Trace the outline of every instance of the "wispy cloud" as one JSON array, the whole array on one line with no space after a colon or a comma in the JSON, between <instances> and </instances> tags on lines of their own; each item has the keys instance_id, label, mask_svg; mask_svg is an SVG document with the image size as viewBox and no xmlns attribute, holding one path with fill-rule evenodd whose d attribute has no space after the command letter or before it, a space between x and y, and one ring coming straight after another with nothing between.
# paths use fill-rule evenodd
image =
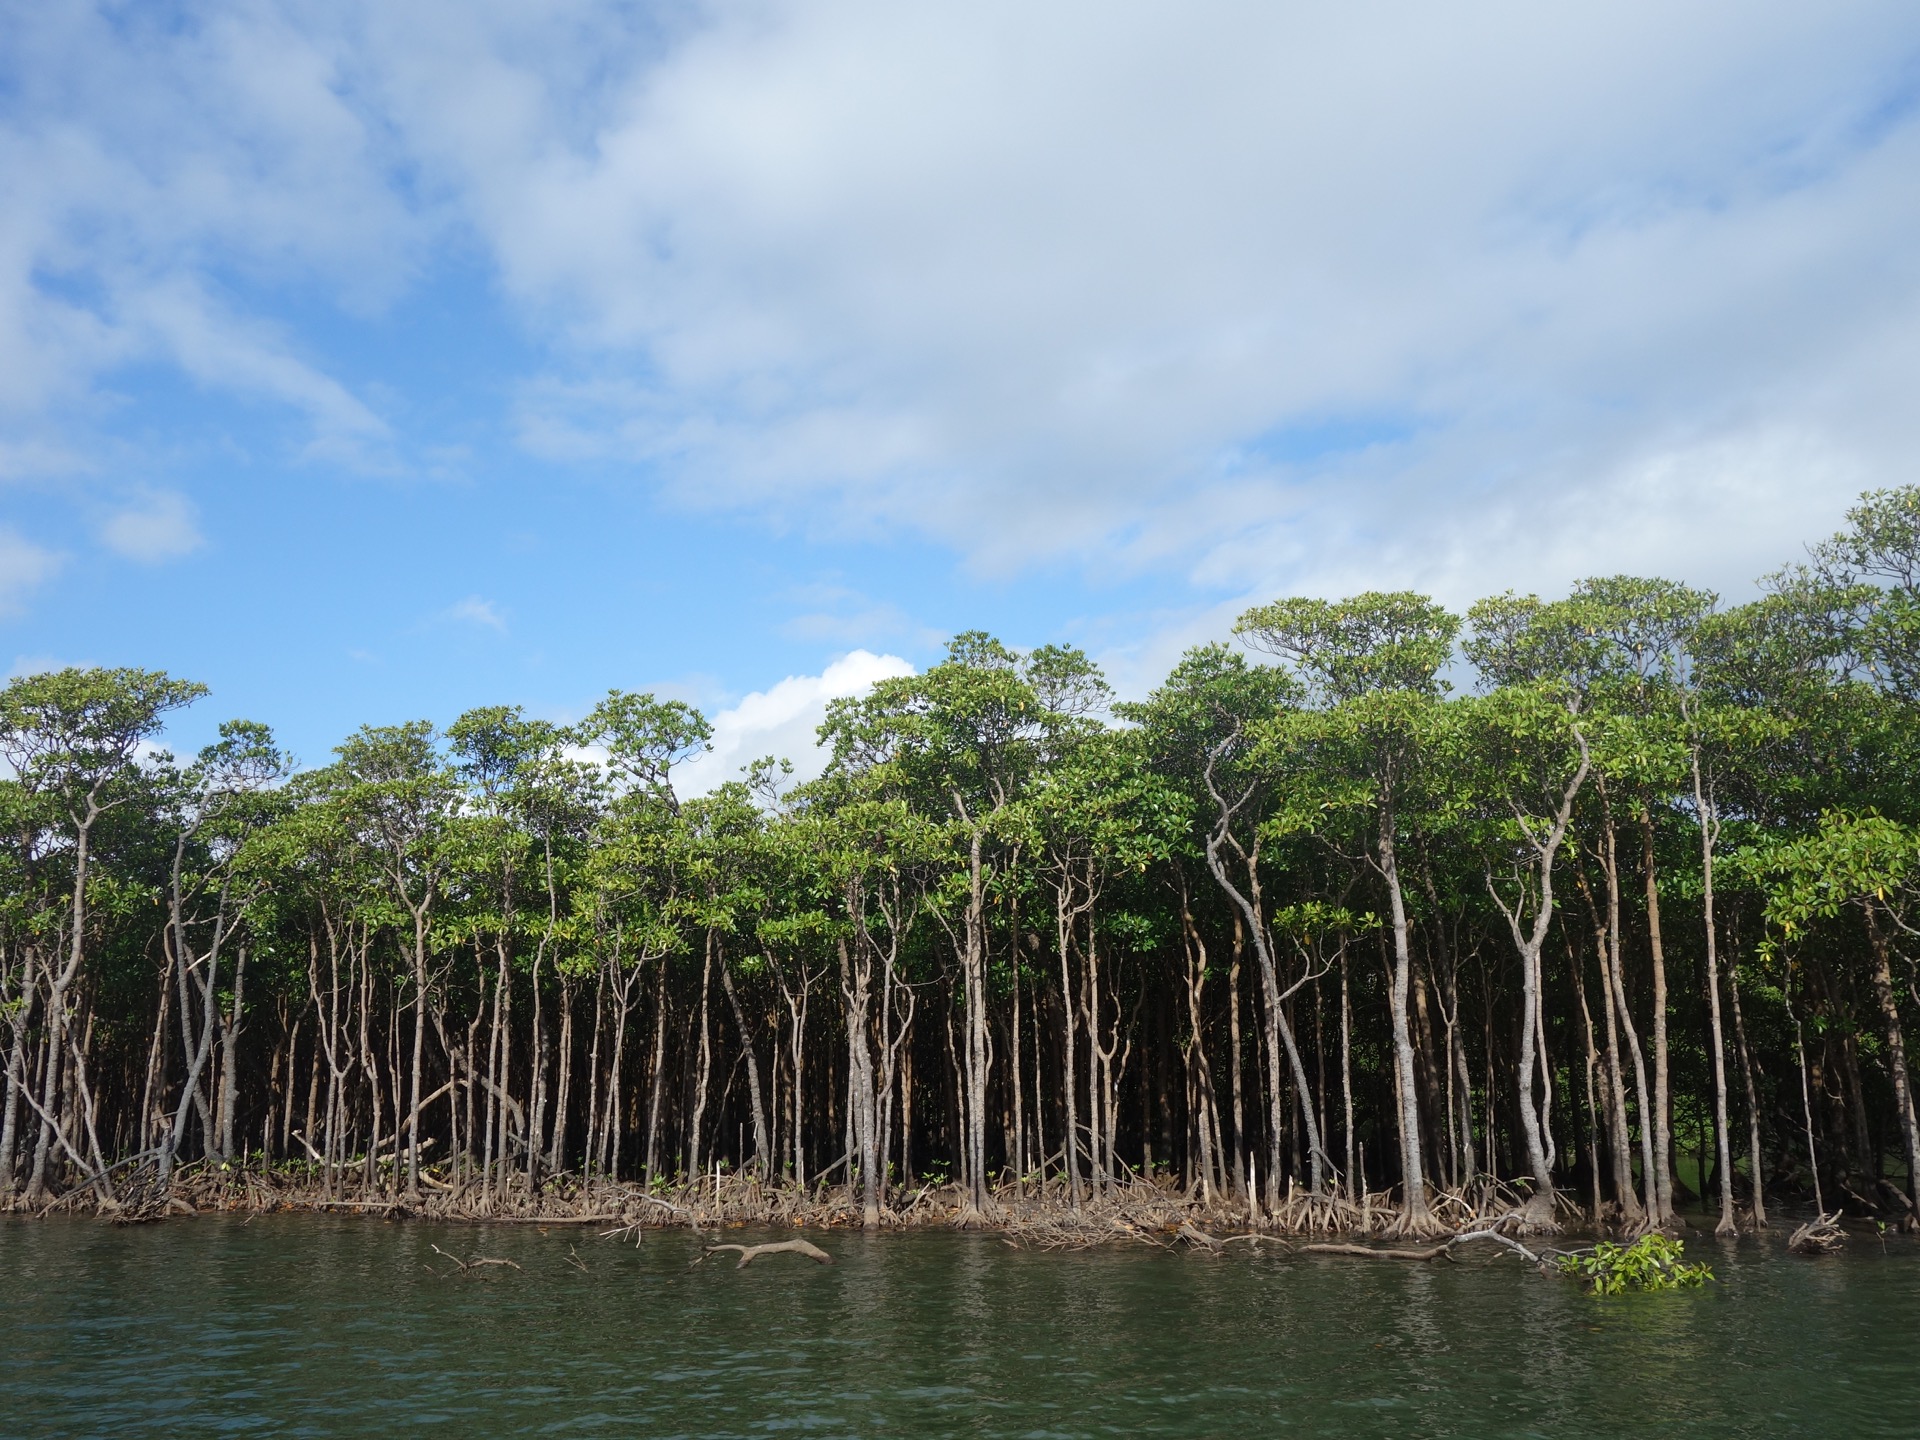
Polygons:
<instances>
[{"instance_id":1,"label":"wispy cloud","mask_svg":"<svg viewBox=\"0 0 1920 1440\"><path fill-rule=\"evenodd\" d=\"M27 539L10 527L0 526L0 616L10 616L19 613L30 594L57 573L64 563L64 557Z\"/></svg>"},{"instance_id":2,"label":"wispy cloud","mask_svg":"<svg viewBox=\"0 0 1920 1440\"><path fill-rule=\"evenodd\" d=\"M491 629L504 635L508 630L506 620L495 603L476 595L471 595L444 609L438 617L445 621L468 624Z\"/></svg>"},{"instance_id":3,"label":"wispy cloud","mask_svg":"<svg viewBox=\"0 0 1920 1440\"><path fill-rule=\"evenodd\" d=\"M940 633L913 621L903 607L891 601L876 599L854 588L830 582L818 582L795 588L787 598L800 609L781 625L781 632L797 640L824 641L846 646L860 646L904 639L923 647L935 645L943 638Z\"/></svg>"}]
</instances>

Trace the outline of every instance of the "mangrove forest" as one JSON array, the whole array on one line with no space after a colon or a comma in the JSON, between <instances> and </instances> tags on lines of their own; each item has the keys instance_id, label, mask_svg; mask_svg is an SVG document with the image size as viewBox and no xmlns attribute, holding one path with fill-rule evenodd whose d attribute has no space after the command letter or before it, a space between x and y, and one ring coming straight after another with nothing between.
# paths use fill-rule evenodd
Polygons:
<instances>
[{"instance_id":1,"label":"mangrove forest","mask_svg":"<svg viewBox=\"0 0 1920 1440\"><path fill-rule=\"evenodd\" d=\"M152 1217L213 1204L481 1216L809 1217L865 1226L1096 1214L1130 1196L1257 1226L1438 1235L1488 1212L1644 1235L1689 1212L1725 1230L1763 1227L1787 1205L1914 1224L1920 1145L1906 1035L1920 1011L1920 488L1866 494L1841 530L1763 581L1747 604L1659 578L1594 577L1555 599L1503 593L1458 614L1412 592L1279 600L1246 610L1226 638L1191 649L1145 698L1121 701L1081 650L959 634L940 663L829 706L817 779L772 756L705 795L675 785L711 729L689 704L616 689L574 726L504 707L356 731L318 768L300 768L261 722L233 721L191 758L159 747L204 686L151 670L79 668L15 677L0 694L0 1206Z\"/></svg>"}]
</instances>

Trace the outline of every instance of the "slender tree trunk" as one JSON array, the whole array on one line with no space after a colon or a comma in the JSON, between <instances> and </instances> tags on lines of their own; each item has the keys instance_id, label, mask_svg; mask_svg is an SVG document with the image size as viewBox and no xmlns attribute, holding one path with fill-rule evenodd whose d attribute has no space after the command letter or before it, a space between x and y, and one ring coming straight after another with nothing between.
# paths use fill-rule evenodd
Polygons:
<instances>
[{"instance_id":1,"label":"slender tree trunk","mask_svg":"<svg viewBox=\"0 0 1920 1440\"><path fill-rule=\"evenodd\" d=\"M1725 1065L1725 1044L1722 1027L1714 885L1714 850L1720 824L1703 780L1700 754L1696 746L1692 756L1692 776L1702 855L1702 896L1714 1102L1714 1136L1720 1193L1720 1215L1715 1232L1732 1235L1737 1229L1734 1206ZM1650 844L1649 839L1650 897L1652 893Z\"/></svg>"},{"instance_id":2,"label":"slender tree trunk","mask_svg":"<svg viewBox=\"0 0 1920 1440\"><path fill-rule=\"evenodd\" d=\"M575 999L573 982L563 976L561 983L561 1027L558 1048L558 1069L550 1151L547 1162L548 1172L556 1174L564 1173L568 1155L567 1134L570 1117L570 1087L574 1064L575 1043L573 1035Z\"/></svg>"},{"instance_id":3,"label":"slender tree trunk","mask_svg":"<svg viewBox=\"0 0 1920 1440\"><path fill-rule=\"evenodd\" d=\"M1873 960L1872 983L1881 1013L1887 1045L1887 1066L1893 1085L1896 1110L1904 1144L1908 1182L1907 1201L1911 1219L1920 1220L1920 1123L1917 1123L1905 1045L1890 968L1888 939L1872 906L1867 907L1866 916Z\"/></svg>"},{"instance_id":4,"label":"slender tree trunk","mask_svg":"<svg viewBox=\"0 0 1920 1440\"><path fill-rule=\"evenodd\" d=\"M1588 1163L1590 1171L1591 1217L1596 1225L1600 1222L1601 1204L1600 1133L1607 1127L1596 1101L1595 1083L1598 1058L1593 1022L1584 979L1584 963L1574 946L1572 936L1567 937L1569 962L1581 1015L1585 1045L1585 1095L1588 1117Z\"/></svg>"},{"instance_id":5,"label":"slender tree trunk","mask_svg":"<svg viewBox=\"0 0 1920 1440\"><path fill-rule=\"evenodd\" d=\"M1234 930L1233 955L1229 971L1229 1036L1234 1178L1233 1189L1253 1203L1247 1182L1247 1160L1244 1091L1244 1066L1241 1019L1242 1009L1241 974L1245 951L1244 924L1236 908L1233 915ZM1348 1176L1351 1180L1351 1094L1349 1085L1347 1094ZM1345 960L1342 956L1343 998L1345 994ZM1345 1022L1343 1016L1343 1066L1345 1062Z\"/></svg>"},{"instance_id":6,"label":"slender tree trunk","mask_svg":"<svg viewBox=\"0 0 1920 1440\"><path fill-rule=\"evenodd\" d=\"M1340 1041L1344 1150L1344 1179L1349 1200L1357 1202L1360 1198L1357 1188L1356 1140L1352 1080L1351 1045L1351 1010L1348 960L1344 948L1340 957L1341 1030Z\"/></svg>"},{"instance_id":7,"label":"slender tree trunk","mask_svg":"<svg viewBox=\"0 0 1920 1440\"><path fill-rule=\"evenodd\" d=\"M0 1197L11 1197L15 1187L17 1132L20 1102L28 1083L25 1073L28 1034L38 993L37 987L31 982L31 959L23 967L21 992L16 1002L18 1009L9 1017L13 1031L8 1052L4 1109L0 1114Z\"/></svg>"},{"instance_id":8,"label":"slender tree trunk","mask_svg":"<svg viewBox=\"0 0 1920 1440\"><path fill-rule=\"evenodd\" d=\"M691 1113L688 1150L688 1173L697 1182L704 1173L703 1129L711 1066L711 1029L709 1021L709 1002L714 949L713 934L709 931L702 971L697 1068Z\"/></svg>"},{"instance_id":9,"label":"slender tree trunk","mask_svg":"<svg viewBox=\"0 0 1920 1440\"><path fill-rule=\"evenodd\" d=\"M1765 1230L1767 1226L1764 1195L1765 1179L1759 1107L1754 1077L1754 1066L1751 1060L1744 1026L1736 964L1728 965L1728 987L1747 1110L1753 1222L1755 1230Z\"/></svg>"},{"instance_id":10,"label":"slender tree trunk","mask_svg":"<svg viewBox=\"0 0 1920 1440\"><path fill-rule=\"evenodd\" d=\"M1390 807L1382 815L1378 848L1379 866L1388 893L1393 945L1393 959L1389 998L1398 1093L1398 1122L1405 1203L1399 1228L1415 1234L1431 1227L1421 1147L1420 1122L1408 1008L1411 962L1407 919L1397 861L1394 817Z\"/></svg>"},{"instance_id":11,"label":"slender tree trunk","mask_svg":"<svg viewBox=\"0 0 1920 1440\"><path fill-rule=\"evenodd\" d=\"M748 1075L751 1112L750 1116L754 1140L754 1165L764 1180L771 1174L770 1141L761 1077L753 1036L737 996L728 965L723 956L719 967L723 989L741 1039L744 1060Z\"/></svg>"},{"instance_id":12,"label":"slender tree trunk","mask_svg":"<svg viewBox=\"0 0 1920 1440\"><path fill-rule=\"evenodd\" d=\"M1067 1177L1070 1209L1077 1213L1082 1205L1082 1186L1078 1156L1080 1128L1077 1098L1076 1013L1070 970L1073 936L1073 909L1069 903L1071 880L1064 873L1056 890L1056 930L1061 972L1063 1066L1062 1071L1062 1100L1064 1115L1063 1159Z\"/></svg>"},{"instance_id":13,"label":"slender tree trunk","mask_svg":"<svg viewBox=\"0 0 1920 1440\"><path fill-rule=\"evenodd\" d=\"M233 993L230 1007L222 1025L222 1061L220 1115L220 1158L230 1162L235 1158L235 1113L237 1106L237 1046L242 1030L241 1022L248 947L243 944L236 948L233 976Z\"/></svg>"},{"instance_id":14,"label":"slender tree trunk","mask_svg":"<svg viewBox=\"0 0 1920 1440\"><path fill-rule=\"evenodd\" d=\"M651 1190L658 1172L661 1097L663 1092L667 1007L667 961L663 956L659 962L654 998L654 1026L648 1070L648 1103L643 1177L645 1185Z\"/></svg>"},{"instance_id":15,"label":"slender tree trunk","mask_svg":"<svg viewBox=\"0 0 1920 1440\"><path fill-rule=\"evenodd\" d=\"M406 1198L410 1204L417 1204L420 1198L419 1171L424 1043L427 1013L428 967L426 927L426 907L424 903L414 914L415 929L413 959L414 965L414 1019L411 1051L409 1125Z\"/></svg>"},{"instance_id":16,"label":"slender tree trunk","mask_svg":"<svg viewBox=\"0 0 1920 1440\"><path fill-rule=\"evenodd\" d=\"M1652 993L1653 1094L1651 1120L1654 1171L1650 1194L1658 1224L1669 1224L1674 1216L1668 1028L1668 994L1657 878L1654 830L1650 806L1644 802L1640 808L1651 963Z\"/></svg>"},{"instance_id":17,"label":"slender tree trunk","mask_svg":"<svg viewBox=\"0 0 1920 1440\"><path fill-rule=\"evenodd\" d=\"M880 1183L880 1145L877 1098L869 1029L872 967L871 956L863 930L859 935L861 950L857 960L850 956L848 942L842 937L837 946L848 1049L850 1115L861 1178L863 1228L877 1229L881 1220ZM848 907L858 915L858 899Z\"/></svg>"}]
</instances>

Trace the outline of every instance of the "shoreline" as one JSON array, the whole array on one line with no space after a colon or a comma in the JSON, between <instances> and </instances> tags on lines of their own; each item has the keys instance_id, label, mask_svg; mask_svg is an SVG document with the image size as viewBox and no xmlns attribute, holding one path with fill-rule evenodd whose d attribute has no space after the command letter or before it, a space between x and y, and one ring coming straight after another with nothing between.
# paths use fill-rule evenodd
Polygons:
<instances>
[{"instance_id":1,"label":"shoreline","mask_svg":"<svg viewBox=\"0 0 1920 1440\"><path fill-rule=\"evenodd\" d=\"M127 1226L210 1216L337 1215L475 1226L604 1227L604 1234L681 1230L696 1234L735 1230L859 1232L970 1231L995 1235L1020 1248L1085 1249L1126 1242L1207 1250L1232 1243L1342 1241L1423 1242L1490 1230L1510 1235L1602 1239L1646 1233L1593 1217L1560 1194L1551 1224L1543 1224L1523 1191L1484 1179L1464 1194L1436 1190L1429 1199L1434 1224L1409 1232L1389 1191L1356 1199L1294 1191L1272 1209L1250 1207L1242 1197L1208 1196L1135 1177L1072 1204L1062 1184L1010 1183L990 1192L988 1210L968 1213L962 1188L947 1182L908 1187L873 1225L864 1224L860 1193L844 1184L828 1187L764 1183L751 1174L723 1174L694 1185L653 1187L574 1175L554 1176L530 1194L521 1176L503 1192L474 1180L458 1183L424 1175L428 1188L415 1200L388 1189L317 1185L309 1175L274 1169L216 1170L197 1163L177 1170L165 1199L135 1183L106 1199L84 1186L34 1206L17 1197L0 1206L0 1215L32 1219L69 1214ZM1711 1236L1713 1215L1677 1216L1668 1233ZM1793 1227L1776 1211L1778 1223L1758 1231L1743 1222L1739 1236L1786 1235Z\"/></svg>"}]
</instances>

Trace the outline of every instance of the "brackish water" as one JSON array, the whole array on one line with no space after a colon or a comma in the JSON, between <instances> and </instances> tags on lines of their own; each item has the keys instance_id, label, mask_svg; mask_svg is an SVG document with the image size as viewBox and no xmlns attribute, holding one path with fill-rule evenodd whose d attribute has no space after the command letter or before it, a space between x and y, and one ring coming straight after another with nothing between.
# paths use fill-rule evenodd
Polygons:
<instances>
[{"instance_id":1,"label":"brackish water","mask_svg":"<svg viewBox=\"0 0 1920 1440\"><path fill-rule=\"evenodd\" d=\"M689 1269L697 1242L676 1232L621 1246L575 1228L457 1227L289 1217L191 1220L122 1230L90 1222L0 1222L0 1435L241 1435L1028 1436L1170 1435L1371 1437L1912 1436L1920 1433L1920 1251L1909 1241L1856 1240L1850 1256L1810 1262L1752 1242L1690 1245L1721 1277L1706 1291L1600 1300L1491 1253L1459 1266L1342 1260L1217 1259L1133 1248L1067 1254L1015 1251L993 1236L816 1234L838 1265L776 1255L739 1272L728 1255ZM511 1258L521 1266L449 1275L433 1244L455 1254Z\"/></svg>"}]
</instances>

